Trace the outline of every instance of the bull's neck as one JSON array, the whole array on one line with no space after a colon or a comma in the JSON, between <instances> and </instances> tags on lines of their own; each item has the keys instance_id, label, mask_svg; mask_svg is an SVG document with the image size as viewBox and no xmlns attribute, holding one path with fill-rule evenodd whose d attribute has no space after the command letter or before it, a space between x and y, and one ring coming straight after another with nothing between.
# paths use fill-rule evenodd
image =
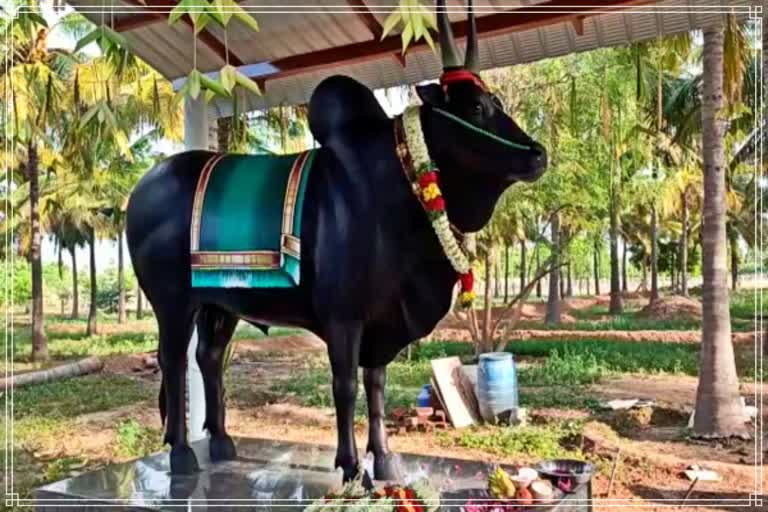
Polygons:
<instances>
[{"instance_id":1,"label":"bull's neck","mask_svg":"<svg viewBox=\"0 0 768 512\"><path fill-rule=\"evenodd\" d=\"M430 129L430 114L423 109L421 117L425 141L431 157L440 171L440 181L449 219L453 225L463 232L475 232L483 228L491 219L497 202L507 187L506 183L488 178L490 173L465 165L468 159L460 142L456 140L447 140L435 135L435 131Z\"/></svg>"}]
</instances>

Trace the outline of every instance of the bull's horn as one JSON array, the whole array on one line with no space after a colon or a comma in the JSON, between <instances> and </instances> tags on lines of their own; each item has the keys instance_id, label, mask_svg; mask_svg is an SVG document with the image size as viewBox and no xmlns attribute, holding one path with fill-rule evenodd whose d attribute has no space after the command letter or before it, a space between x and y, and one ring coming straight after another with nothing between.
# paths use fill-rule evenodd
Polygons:
<instances>
[{"instance_id":1,"label":"bull's horn","mask_svg":"<svg viewBox=\"0 0 768 512\"><path fill-rule=\"evenodd\" d=\"M445 0L437 0L436 4L437 10L437 22L439 34L439 38L443 67L444 69L461 67L461 62L448 15L445 9Z\"/></svg>"},{"instance_id":2,"label":"bull's horn","mask_svg":"<svg viewBox=\"0 0 768 512\"><path fill-rule=\"evenodd\" d=\"M476 73L479 72L479 52L476 23L473 8L473 0L468 0L468 28L466 50L465 64L464 67L468 70Z\"/></svg>"}]
</instances>

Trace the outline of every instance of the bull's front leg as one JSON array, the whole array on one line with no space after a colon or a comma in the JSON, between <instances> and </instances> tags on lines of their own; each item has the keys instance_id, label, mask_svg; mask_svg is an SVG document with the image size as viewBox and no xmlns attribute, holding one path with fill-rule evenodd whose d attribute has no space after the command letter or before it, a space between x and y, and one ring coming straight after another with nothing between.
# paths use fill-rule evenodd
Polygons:
<instances>
[{"instance_id":1,"label":"bull's front leg","mask_svg":"<svg viewBox=\"0 0 768 512\"><path fill-rule=\"evenodd\" d=\"M345 482L352 480L358 475L359 463L354 433L354 423L355 405L358 388L357 377L359 361L359 354L362 332L362 326L358 323L346 323L332 322L327 327L325 337L328 349L333 379L332 388L336 413L337 435L337 450L335 462L335 467L341 467L343 471L343 477Z\"/></svg>"},{"instance_id":2,"label":"bull's front leg","mask_svg":"<svg viewBox=\"0 0 768 512\"><path fill-rule=\"evenodd\" d=\"M393 457L388 448L386 427L384 422L385 418L385 400L386 366L364 369L364 385L366 392L368 408L369 430L367 452L372 453L374 457L374 480L399 480L400 476Z\"/></svg>"}]
</instances>

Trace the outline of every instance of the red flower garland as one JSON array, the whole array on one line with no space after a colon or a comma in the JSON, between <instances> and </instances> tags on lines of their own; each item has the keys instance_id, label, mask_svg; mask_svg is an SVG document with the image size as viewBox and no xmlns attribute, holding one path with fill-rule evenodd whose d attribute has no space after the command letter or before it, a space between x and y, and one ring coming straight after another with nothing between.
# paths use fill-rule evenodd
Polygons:
<instances>
[{"instance_id":1,"label":"red flower garland","mask_svg":"<svg viewBox=\"0 0 768 512\"><path fill-rule=\"evenodd\" d=\"M420 197L425 209L432 219L437 214L445 212L446 208L446 204L439 186L439 179L438 170L434 169L423 173L418 177L418 185L420 192ZM471 269L467 273L459 274L458 279L461 284L461 292L459 296L460 304L464 307L470 307L475 297L473 289L473 273Z\"/></svg>"}]
</instances>

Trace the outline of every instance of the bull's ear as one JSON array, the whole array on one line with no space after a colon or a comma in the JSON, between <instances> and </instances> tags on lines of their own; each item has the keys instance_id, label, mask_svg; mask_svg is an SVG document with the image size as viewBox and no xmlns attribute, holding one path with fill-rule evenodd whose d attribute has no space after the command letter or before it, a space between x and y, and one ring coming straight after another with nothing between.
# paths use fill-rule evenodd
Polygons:
<instances>
[{"instance_id":1,"label":"bull's ear","mask_svg":"<svg viewBox=\"0 0 768 512\"><path fill-rule=\"evenodd\" d=\"M435 107L440 107L445 105L445 96L442 87L438 84L431 84L416 86L416 92L423 103Z\"/></svg>"}]
</instances>

